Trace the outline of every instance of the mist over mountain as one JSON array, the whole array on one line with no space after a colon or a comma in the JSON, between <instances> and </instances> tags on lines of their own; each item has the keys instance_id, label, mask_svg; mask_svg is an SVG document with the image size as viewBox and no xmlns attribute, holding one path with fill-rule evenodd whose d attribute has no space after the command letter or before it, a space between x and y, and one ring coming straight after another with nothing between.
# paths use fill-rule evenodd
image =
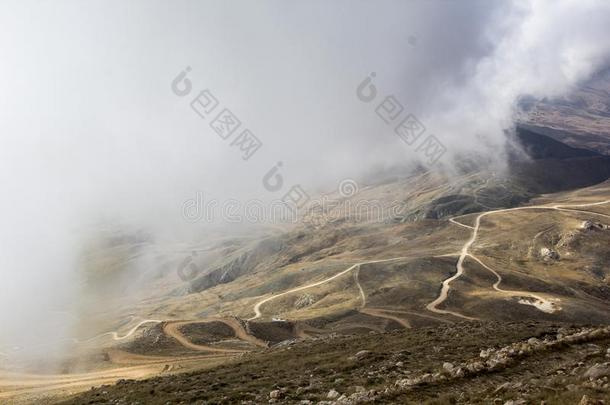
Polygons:
<instances>
[{"instance_id":1,"label":"mist over mountain","mask_svg":"<svg viewBox=\"0 0 610 405\"><path fill-rule=\"evenodd\" d=\"M73 345L99 335L115 339L117 330L138 331L139 322L159 323L160 335L177 337L180 327L160 323L200 317L223 317L226 326L216 325L212 336L234 335L255 346L266 340L226 318L247 319L279 293L268 319L315 319L310 326L328 331L361 322L378 329L379 307L368 308L329 289L292 297L291 290L361 263L408 257L422 290L392 290L393 275L369 281L378 307L397 300L413 313L424 309L438 288L441 295L456 269L446 255L462 251L458 267L474 255L452 229L451 218L538 204L585 204L602 201L610 168L608 160L610 43L610 3L604 0L486 0L278 1L61 1L54 2L8 1L0 4L0 182L2 186L0 240L0 357L31 364L47 357L54 369L87 367L55 360L78 352ZM567 303L556 319L567 322L583 315L600 321L606 295L601 244L585 240L577 227L590 217L549 224L537 216L529 222L536 237L528 248L499 238L476 254L500 260L504 270L518 262L531 273L506 276L515 293L533 286ZM567 255L587 273L574 275L575 286L538 268L541 248ZM485 305L501 305L485 294L466 289L452 297L468 318ZM298 221L274 221L272 204L289 200L299 205ZM525 294L531 312L511 300L509 310L539 320L536 307L554 301ZM467 288L487 290L478 274L469 279ZM462 231L475 229L481 218L461 225ZM606 219L602 211L590 214L598 222ZM400 301L407 291L418 303ZM182 271L197 274L184 283ZM191 331L206 342L208 332ZM252 326L263 335L269 326ZM557 200L539 202L553 192ZM320 201L331 204L322 208L311 205ZM319 312L307 308L321 301Z\"/></svg>"}]
</instances>

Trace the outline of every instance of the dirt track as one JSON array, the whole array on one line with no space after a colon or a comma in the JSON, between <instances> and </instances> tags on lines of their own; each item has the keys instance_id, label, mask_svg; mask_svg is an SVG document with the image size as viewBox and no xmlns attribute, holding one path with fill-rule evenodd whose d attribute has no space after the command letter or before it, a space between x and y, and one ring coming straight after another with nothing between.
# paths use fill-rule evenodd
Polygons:
<instances>
[{"instance_id":1,"label":"dirt track","mask_svg":"<svg viewBox=\"0 0 610 405\"><path fill-rule=\"evenodd\" d=\"M183 357L140 355L114 349L107 352L111 362L122 366L107 370L96 371L72 374L39 374L17 373L0 371L0 399L20 397L24 398L43 393L50 394L55 392L78 391L96 385L111 384L121 379L139 379L161 374L170 364L200 362L206 360L214 362L220 359L225 359L227 355L212 354ZM83 341L73 340L79 343L86 343L109 335L115 340L123 340L132 336L143 324L162 322L155 320L145 320L140 322L123 335L119 335L117 331L105 333ZM213 352L213 349L205 349Z\"/></svg>"},{"instance_id":2,"label":"dirt track","mask_svg":"<svg viewBox=\"0 0 610 405\"><path fill-rule=\"evenodd\" d=\"M476 217L474 228L458 222L454 219L459 217L451 218L450 222L463 227L470 228L473 230L471 237L463 246L456 266L456 273L442 282L442 286L440 294L434 301L427 305L427 309L436 313L453 315L464 319L473 320L478 319L452 311L440 309L437 307L447 299L450 288L450 283L460 277L464 272L463 264L466 257L470 257L475 260L485 268L494 274L499 279L493 286L497 291L505 294L527 296L535 300L533 305L545 312L553 312L556 308L556 304L542 297L538 294L528 292L503 290L498 287L502 280L500 275L469 252L470 248L476 240L480 228L481 218L500 213L524 210L541 209L547 209L561 211L576 211L591 214L606 216L605 214L601 214L584 210L574 210L570 208L581 208L602 205L610 203L610 199L600 202L581 204L562 204L519 207L489 211L480 214ZM528 301L523 303L530 304Z\"/></svg>"},{"instance_id":3,"label":"dirt track","mask_svg":"<svg viewBox=\"0 0 610 405\"><path fill-rule=\"evenodd\" d=\"M0 398L4 399L19 396L69 390L76 390L95 385L114 383L119 379L137 379L160 374L169 363L221 359L244 350L218 348L213 346L194 344L180 332L180 327L194 323L217 321L223 322L233 329L237 338L257 346L266 347L267 343L247 333L243 326L237 319L227 318L200 321L175 321L164 324L163 329L166 334L172 337L184 346L192 350L209 352L211 354L184 358L136 355L120 351L110 351L111 360L117 364L139 364L134 366L127 366L106 370L87 373L59 375L42 375L9 373L1 372L0 377ZM470 320L474 318L455 312L437 308L447 299L451 282L459 278L464 272L464 261L469 257L496 276L497 280L493 285L494 290L505 295L530 297L540 304L535 306L541 310L553 311L556 304L538 294L522 291L505 290L500 288L502 280L500 274L484 263L470 252L470 248L476 242L482 219L487 216L499 213L523 210L547 209L561 211L579 212L607 217L610 215L578 209L610 203L610 200L585 204L563 204L520 207L490 211L479 214L476 218L474 226L464 225L451 217L450 222L462 227L472 230L472 235L461 248L456 266L456 273L442 282L440 295L426 307L432 312L451 315ZM395 315L408 312L387 310L380 308L366 308L366 295L358 280L358 272L362 265L402 260L407 257L374 260L357 263L338 273L325 279L299 287L262 299L255 304L253 309L255 314L250 320L262 317L261 305L280 297L330 282L352 271L357 270L354 275L362 301L360 312L396 321L406 328L410 327L409 322ZM141 326L148 323L160 323L160 320L148 319L140 322L123 335L119 335L117 331L105 333L83 341L74 340L81 343L109 336L115 341L124 340L134 335Z\"/></svg>"},{"instance_id":4,"label":"dirt track","mask_svg":"<svg viewBox=\"0 0 610 405\"><path fill-rule=\"evenodd\" d=\"M117 341L124 340L130 337L143 325L149 323L160 323L163 321L159 320L147 319L140 322L131 329L123 336L119 336L117 331L104 333L85 340L73 339L73 343L86 343L95 340L99 339L106 336L111 336L113 340Z\"/></svg>"},{"instance_id":5,"label":"dirt track","mask_svg":"<svg viewBox=\"0 0 610 405\"><path fill-rule=\"evenodd\" d=\"M171 337L172 337L185 347L193 350L214 352L231 353L239 353L245 350L231 349L226 349L208 345L200 345L192 343L180 330L181 327L191 324L211 322L221 322L232 328L237 338L244 341L260 347L268 347L267 343L247 333L244 328L238 320L231 318L215 318L206 320L169 322L163 325L163 329L164 333Z\"/></svg>"},{"instance_id":6,"label":"dirt track","mask_svg":"<svg viewBox=\"0 0 610 405\"><path fill-rule=\"evenodd\" d=\"M456 266L456 273L443 281L439 296L425 307L430 311L440 314L453 316L468 320L475 320L479 319L453 311L437 308L447 300L451 282L461 277L464 272L464 262L466 258L470 257L496 276L499 280L492 286L496 291L513 296L522 296L532 298L534 302L525 301L521 303L534 306L544 312L553 312L558 309L557 304L548 299L544 298L539 294L523 291L502 290L499 286L502 281L501 276L475 256L468 251L477 239L482 218L495 214L522 210L547 209L561 211L575 211L610 217L605 214L576 209L607 204L610 200L605 200L599 202L580 204L567 204L543 205L509 208L483 212L476 217L474 226L466 225L457 221L455 217L448 220L454 224L472 230L472 234L462 247ZM266 298L256 303L253 309L255 315L248 320L258 319L262 316L261 305L283 296L327 283L345 274L360 268L360 265L405 259L407 257L397 257L399 258L384 259L358 263L326 279L300 287L295 288ZM366 304L366 298L360 284L357 283L363 302L363 309ZM379 315L379 310L374 312Z\"/></svg>"},{"instance_id":7,"label":"dirt track","mask_svg":"<svg viewBox=\"0 0 610 405\"><path fill-rule=\"evenodd\" d=\"M330 277L323 280L300 287L295 288L272 296L264 299L255 304L254 308L255 316L254 316L248 320L252 320L260 318L262 314L260 307L264 304L280 297L317 286L322 285L331 281L360 267L361 265L400 260L406 259L406 257L399 257L395 258L375 260L357 263L342 271Z\"/></svg>"}]
</instances>

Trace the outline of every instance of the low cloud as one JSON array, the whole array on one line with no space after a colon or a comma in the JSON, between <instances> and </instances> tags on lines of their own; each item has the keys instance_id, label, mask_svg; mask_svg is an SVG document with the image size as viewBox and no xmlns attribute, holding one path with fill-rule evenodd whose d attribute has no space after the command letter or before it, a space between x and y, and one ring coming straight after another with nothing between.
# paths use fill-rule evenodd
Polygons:
<instances>
[{"instance_id":1,"label":"low cloud","mask_svg":"<svg viewBox=\"0 0 610 405\"><path fill-rule=\"evenodd\" d=\"M94 237L99 223L123 224L127 229L146 229L159 241L180 241L193 232L182 216L183 203L202 191L221 199L279 199L297 184L310 193L335 187L341 179L399 165L412 166L425 160L416 144L408 145L395 133L396 122L386 123L375 110L390 95L403 106L397 122L412 114L446 149L437 166L449 170L463 153L500 154L506 130L511 128L515 103L522 95L555 96L565 92L608 62L610 4L604 0L512 1L314 1L297 3L278 1L255 2L224 1L128 2L4 2L0 7L0 125L3 140L0 150L0 178L3 189L0 235L2 347L26 340L32 345L42 324L44 335L69 336L72 328L63 318L49 325L53 313L73 312L82 297L82 255L84 242ZM224 139L209 125L214 118L197 115L190 103L205 88L216 97L220 108L228 108L241 121L263 144L247 161L232 138ZM365 103L357 95L357 87L373 72L377 98ZM183 96L172 91L171 82L186 68L193 91ZM280 188L264 186L263 179L275 166L283 181Z\"/></svg>"}]
</instances>

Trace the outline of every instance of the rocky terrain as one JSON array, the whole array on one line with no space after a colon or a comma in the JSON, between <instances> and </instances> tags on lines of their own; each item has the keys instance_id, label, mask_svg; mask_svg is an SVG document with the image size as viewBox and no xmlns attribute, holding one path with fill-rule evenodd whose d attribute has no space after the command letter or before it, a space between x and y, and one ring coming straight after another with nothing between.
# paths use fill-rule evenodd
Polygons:
<instances>
[{"instance_id":1,"label":"rocky terrain","mask_svg":"<svg viewBox=\"0 0 610 405\"><path fill-rule=\"evenodd\" d=\"M224 365L207 371L166 376L143 381L121 380L116 385L98 387L63 403L67 404L235 404L285 403L304 404L414 403L439 404L603 404L610 400L610 327L532 322L502 323L465 322L431 328L360 335L333 335L312 339L287 341L258 353L244 354Z\"/></svg>"},{"instance_id":2,"label":"rocky terrain","mask_svg":"<svg viewBox=\"0 0 610 405\"><path fill-rule=\"evenodd\" d=\"M589 404L608 399L608 352L610 341L610 206L610 158L594 151L570 146L537 132L521 129L512 140L510 166L499 172L475 166L450 176L425 170L361 184L353 195L329 194L331 209L313 208L303 223L256 228L237 235L212 234L190 245L163 245L139 230L111 230L92 242L83 259L90 291L83 301L83 319L65 345L67 355L57 359L50 354L44 362L3 365L8 356L0 358L0 403L55 403L71 398L67 403L165 404L170 403L414 403ZM370 203L361 211L346 210L363 201ZM10 354L20 348L1 348Z\"/></svg>"}]
</instances>

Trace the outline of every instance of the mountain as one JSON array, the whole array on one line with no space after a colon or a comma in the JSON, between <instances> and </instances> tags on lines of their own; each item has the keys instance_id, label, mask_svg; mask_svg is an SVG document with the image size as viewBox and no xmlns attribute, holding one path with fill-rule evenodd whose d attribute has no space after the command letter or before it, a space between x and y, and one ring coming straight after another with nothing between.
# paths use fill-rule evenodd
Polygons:
<instances>
[{"instance_id":1,"label":"mountain","mask_svg":"<svg viewBox=\"0 0 610 405\"><path fill-rule=\"evenodd\" d=\"M586 149L572 147L543 134L523 127L517 127L516 134L517 141L529 157L536 160L545 159L565 159L587 157L600 156L600 154Z\"/></svg>"},{"instance_id":2,"label":"mountain","mask_svg":"<svg viewBox=\"0 0 610 405\"><path fill-rule=\"evenodd\" d=\"M547 98L539 100L528 98L523 99L520 105L522 112L520 120L522 126L552 137L566 144L595 151L606 155L610 154L610 69L605 69L600 71L571 91L564 97L551 99Z\"/></svg>"},{"instance_id":3,"label":"mountain","mask_svg":"<svg viewBox=\"0 0 610 405\"><path fill-rule=\"evenodd\" d=\"M469 162L469 169L453 175L421 171L367 179L351 196L336 192L323 196L328 205L309 205L299 223L256 228L238 236L216 235L191 246L164 245L142 233L114 232L90 246L85 257L88 279L95 279L96 269L108 262L113 271L102 271L105 290L91 293L99 303L68 344L71 356L61 359L63 374L31 379L32 364L19 364L24 373L6 376L13 384L0 392L0 400L49 401L92 386L118 382L70 399L69 403L109 403L123 397L139 403L196 402L244 403L319 401L375 401L381 403L440 401L444 403L488 403L494 400L560 398L560 390L570 384L570 401L608 391L600 382L589 383L588 374L604 361L610 333L605 326L610 323L610 158L595 151L566 144L532 129L520 127L508 141L508 165L500 170ZM113 283L134 282L134 270L145 267L147 276L119 289ZM190 263L196 271L186 278L178 271Z\"/></svg>"}]
</instances>

